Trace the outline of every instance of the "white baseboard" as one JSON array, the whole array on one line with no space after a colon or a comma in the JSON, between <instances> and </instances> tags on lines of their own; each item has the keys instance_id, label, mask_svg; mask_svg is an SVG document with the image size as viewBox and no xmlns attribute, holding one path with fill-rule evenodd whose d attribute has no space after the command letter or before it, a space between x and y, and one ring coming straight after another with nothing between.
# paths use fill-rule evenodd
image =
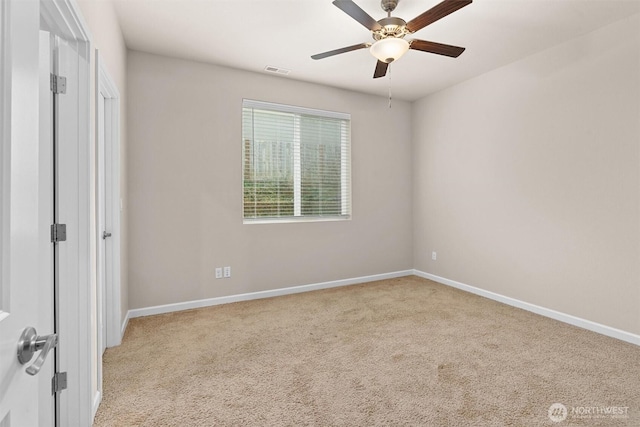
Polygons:
<instances>
[{"instance_id":1,"label":"white baseboard","mask_svg":"<svg viewBox=\"0 0 640 427\"><path fill-rule=\"evenodd\" d=\"M405 270L394 272L326 282L269 290L249 293L178 303L129 310L126 319L160 314L205 307L243 301L274 297L336 287L346 286L374 281L413 275L415 270ZM123 335L124 331L125 324L123 328Z\"/></svg>"},{"instance_id":2,"label":"white baseboard","mask_svg":"<svg viewBox=\"0 0 640 427\"><path fill-rule=\"evenodd\" d=\"M594 322L550 309L505 296L448 279L424 272L415 269L412 274L424 278L471 293L544 316L607 336L631 343L640 346L640 335L638 335Z\"/></svg>"}]
</instances>

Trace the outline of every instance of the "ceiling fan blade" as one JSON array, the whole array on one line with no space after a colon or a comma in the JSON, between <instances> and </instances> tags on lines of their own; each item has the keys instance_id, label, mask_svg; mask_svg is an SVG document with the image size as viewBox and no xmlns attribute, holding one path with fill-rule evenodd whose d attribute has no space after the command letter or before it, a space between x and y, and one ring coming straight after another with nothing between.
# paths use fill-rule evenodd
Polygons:
<instances>
[{"instance_id":1,"label":"ceiling fan blade","mask_svg":"<svg viewBox=\"0 0 640 427\"><path fill-rule=\"evenodd\" d=\"M380 24L351 0L334 0L333 4L339 8L361 24L371 31L378 30L382 28Z\"/></svg>"},{"instance_id":2,"label":"ceiling fan blade","mask_svg":"<svg viewBox=\"0 0 640 427\"><path fill-rule=\"evenodd\" d=\"M375 69L373 78L377 78L384 77L386 74L389 64L378 60Z\"/></svg>"},{"instance_id":3,"label":"ceiling fan blade","mask_svg":"<svg viewBox=\"0 0 640 427\"><path fill-rule=\"evenodd\" d=\"M427 41L415 39L410 42L410 49L418 50L431 53L452 57L456 58L465 51L465 48L456 46Z\"/></svg>"},{"instance_id":4,"label":"ceiling fan blade","mask_svg":"<svg viewBox=\"0 0 640 427\"><path fill-rule=\"evenodd\" d=\"M355 45L333 50L311 56L312 59L316 60L344 53L360 49L369 47L372 45L369 43L363 43Z\"/></svg>"},{"instance_id":5,"label":"ceiling fan blade","mask_svg":"<svg viewBox=\"0 0 640 427\"><path fill-rule=\"evenodd\" d=\"M445 0L432 8L413 19L407 23L406 28L413 33L462 8L472 3L472 0Z\"/></svg>"}]
</instances>

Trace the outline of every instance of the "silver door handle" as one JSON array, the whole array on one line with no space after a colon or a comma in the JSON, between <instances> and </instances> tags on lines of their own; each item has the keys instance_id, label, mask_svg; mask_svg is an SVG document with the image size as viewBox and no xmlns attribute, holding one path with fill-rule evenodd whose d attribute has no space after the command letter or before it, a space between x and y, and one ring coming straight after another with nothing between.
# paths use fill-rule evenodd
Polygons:
<instances>
[{"instance_id":1,"label":"silver door handle","mask_svg":"<svg viewBox=\"0 0 640 427\"><path fill-rule=\"evenodd\" d=\"M104 239L105 239L112 236L112 233L104 231L102 237Z\"/></svg>"},{"instance_id":2,"label":"silver door handle","mask_svg":"<svg viewBox=\"0 0 640 427\"><path fill-rule=\"evenodd\" d=\"M36 375L41 369L50 350L56 347L58 340L57 334L53 334L44 336L38 336L34 327L28 327L24 329L18 342L17 356L20 363L25 364L31 360L35 352L42 351L41 352L36 360L33 364L26 368L26 372L30 375Z\"/></svg>"}]
</instances>

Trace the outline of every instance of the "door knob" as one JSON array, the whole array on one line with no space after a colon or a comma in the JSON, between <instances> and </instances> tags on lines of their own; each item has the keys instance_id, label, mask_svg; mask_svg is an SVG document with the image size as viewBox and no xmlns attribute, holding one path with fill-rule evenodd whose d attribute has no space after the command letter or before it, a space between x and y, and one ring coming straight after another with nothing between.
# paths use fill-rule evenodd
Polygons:
<instances>
[{"instance_id":1,"label":"door knob","mask_svg":"<svg viewBox=\"0 0 640 427\"><path fill-rule=\"evenodd\" d=\"M31 360L35 352L41 351L41 353L33 364L26 368L26 372L30 375L35 375L40 371L50 350L57 346L58 340L57 334L53 334L44 336L38 336L34 327L28 327L24 329L18 342L17 356L20 363L25 364Z\"/></svg>"},{"instance_id":2,"label":"door knob","mask_svg":"<svg viewBox=\"0 0 640 427\"><path fill-rule=\"evenodd\" d=\"M104 239L105 239L112 236L112 233L104 231L102 236L103 238Z\"/></svg>"}]
</instances>

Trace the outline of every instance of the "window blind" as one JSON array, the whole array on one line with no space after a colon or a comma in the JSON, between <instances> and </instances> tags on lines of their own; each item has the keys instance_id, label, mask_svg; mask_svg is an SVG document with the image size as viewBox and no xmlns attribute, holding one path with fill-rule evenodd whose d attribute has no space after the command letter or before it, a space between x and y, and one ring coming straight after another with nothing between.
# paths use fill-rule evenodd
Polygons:
<instances>
[{"instance_id":1,"label":"window blind","mask_svg":"<svg viewBox=\"0 0 640 427\"><path fill-rule=\"evenodd\" d=\"M350 114L340 113L243 99L242 129L243 151L243 213L245 222L275 220L348 219L351 214L350 138Z\"/></svg>"}]
</instances>

